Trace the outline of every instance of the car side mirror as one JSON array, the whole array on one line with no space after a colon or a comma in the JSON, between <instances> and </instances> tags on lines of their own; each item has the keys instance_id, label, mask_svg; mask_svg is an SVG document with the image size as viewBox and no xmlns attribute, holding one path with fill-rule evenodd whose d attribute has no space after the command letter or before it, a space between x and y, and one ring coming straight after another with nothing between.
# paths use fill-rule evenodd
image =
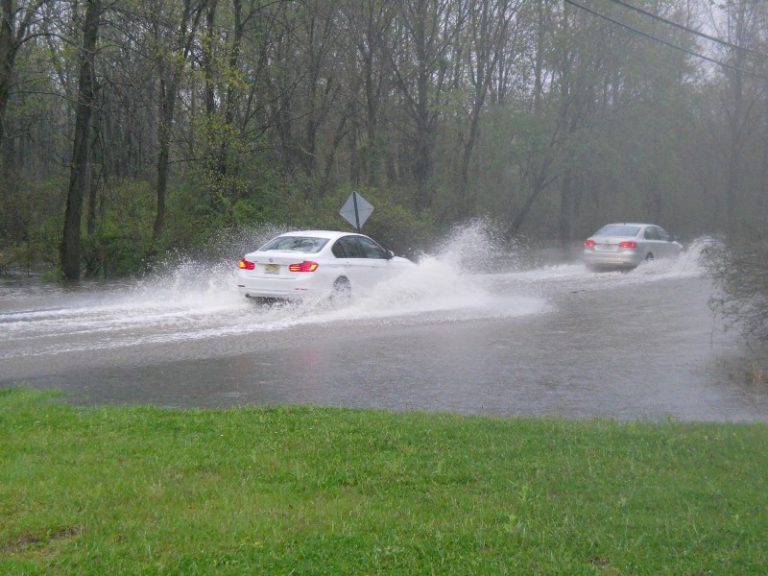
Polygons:
<instances>
[{"instance_id":1,"label":"car side mirror","mask_svg":"<svg viewBox=\"0 0 768 576\"><path fill-rule=\"evenodd\" d=\"M394 252L391 250L387 250L385 251L386 255L386 259L389 260L393 259L395 256Z\"/></svg>"}]
</instances>

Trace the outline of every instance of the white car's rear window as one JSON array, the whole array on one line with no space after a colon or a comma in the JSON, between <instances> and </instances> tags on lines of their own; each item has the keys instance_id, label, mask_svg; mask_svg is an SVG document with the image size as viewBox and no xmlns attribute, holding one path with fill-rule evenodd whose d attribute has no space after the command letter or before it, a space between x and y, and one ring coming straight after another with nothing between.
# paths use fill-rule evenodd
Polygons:
<instances>
[{"instance_id":1,"label":"white car's rear window","mask_svg":"<svg viewBox=\"0 0 768 576\"><path fill-rule=\"evenodd\" d=\"M597 231L594 235L595 236L624 237L634 237L639 233L640 227L635 226L617 225L607 225Z\"/></svg>"},{"instance_id":2,"label":"white car's rear window","mask_svg":"<svg viewBox=\"0 0 768 576\"><path fill-rule=\"evenodd\" d=\"M280 236L272 240L260 248L259 251L286 251L306 253L317 253L327 244L328 239L324 238L293 236Z\"/></svg>"}]
</instances>

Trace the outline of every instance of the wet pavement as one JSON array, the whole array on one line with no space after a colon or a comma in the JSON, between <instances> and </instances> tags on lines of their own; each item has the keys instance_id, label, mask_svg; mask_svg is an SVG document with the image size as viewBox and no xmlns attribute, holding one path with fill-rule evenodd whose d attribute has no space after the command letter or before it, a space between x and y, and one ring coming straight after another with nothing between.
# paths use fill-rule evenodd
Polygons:
<instances>
[{"instance_id":1,"label":"wet pavement","mask_svg":"<svg viewBox=\"0 0 768 576\"><path fill-rule=\"evenodd\" d=\"M713 290L691 250L675 261L655 261L628 273L591 273L578 263L499 273L471 273L449 258L424 258L412 272L343 307L313 306L258 308L235 292L231 267L184 267L142 282L66 291L44 286L0 285L0 386L27 385L65 390L73 403L133 403L210 407L259 404L293 404L486 414L586 418L768 421L768 390L751 387L728 375L741 354L733 333L723 331L707 305Z\"/></svg>"}]
</instances>

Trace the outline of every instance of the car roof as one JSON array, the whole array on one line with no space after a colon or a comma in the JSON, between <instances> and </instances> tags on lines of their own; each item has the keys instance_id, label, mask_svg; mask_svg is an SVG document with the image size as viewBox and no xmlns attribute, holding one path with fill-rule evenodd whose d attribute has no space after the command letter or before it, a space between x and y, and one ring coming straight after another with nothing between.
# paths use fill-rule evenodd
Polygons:
<instances>
[{"instance_id":1,"label":"car roof","mask_svg":"<svg viewBox=\"0 0 768 576\"><path fill-rule=\"evenodd\" d=\"M334 231L326 230L301 230L299 231L290 231L279 235L282 236L303 236L319 238L326 238L331 240L350 235L363 235L353 232Z\"/></svg>"}]
</instances>

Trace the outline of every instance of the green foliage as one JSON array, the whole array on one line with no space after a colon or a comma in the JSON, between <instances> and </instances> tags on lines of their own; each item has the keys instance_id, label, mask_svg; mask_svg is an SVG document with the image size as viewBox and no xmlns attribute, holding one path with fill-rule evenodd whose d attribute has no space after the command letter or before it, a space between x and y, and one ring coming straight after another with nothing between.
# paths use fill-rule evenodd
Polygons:
<instances>
[{"instance_id":1,"label":"green foliage","mask_svg":"<svg viewBox=\"0 0 768 576\"><path fill-rule=\"evenodd\" d=\"M713 310L727 320L730 325L739 330L747 342L761 352L768 351L768 233L763 229L756 230L744 230L741 235L732 235L727 243L712 242L704 253L704 260L710 271L719 290L719 295L710 300Z\"/></svg>"},{"instance_id":2,"label":"green foliage","mask_svg":"<svg viewBox=\"0 0 768 576\"><path fill-rule=\"evenodd\" d=\"M5 238L0 237L0 271L8 272L21 270L32 272L50 270L57 263L61 233L61 204L60 187L65 185L62 179L52 179L40 181L22 179L12 188L6 192Z\"/></svg>"},{"instance_id":3,"label":"green foliage","mask_svg":"<svg viewBox=\"0 0 768 576\"><path fill-rule=\"evenodd\" d=\"M222 411L170 410L145 407L80 409L54 402L42 391L0 389L0 571L4 574L325 574L763 574L768 558L764 544L768 496L758 480L768 473L766 425L592 422L484 418L299 407L249 408Z\"/></svg>"},{"instance_id":4,"label":"green foliage","mask_svg":"<svg viewBox=\"0 0 768 576\"><path fill-rule=\"evenodd\" d=\"M435 234L436 226L429 212L420 214L411 206L407 204L408 196L399 194L395 191L364 187L360 187L355 190L374 206L374 211L363 227L362 232L373 237L388 248L400 254L404 254L425 247ZM293 194L288 201L290 212L289 224L294 228L306 228L340 230L355 230L352 226L340 216L339 211L353 190L346 187L313 202L307 202L300 194Z\"/></svg>"},{"instance_id":5,"label":"green foliage","mask_svg":"<svg viewBox=\"0 0 768 576\"><path fill-rule=\"evenodd\" d=\"M151 186L146 181L124 181L110 186L104 191L97 209L100 213L93 235L83 234L82 243L82 255L87 275L94 277L118 277L138 273L145 269L147 261L153 250L151 231L154 217L154 202Z\"/></svg>"},{"instance_id":6,"label":"green foliage","mask_svg":"<svg viewBox=\"0 0 768 576\"><path fill-rule=\"evenodd\" d=\"M539 241L590 229L607 219L651 219L693 236L743 221L757 225L765 220L766 158L765 90L757 78L726 75L697 65L697 60L561 2L480 3L471 10L456 2L421 4L417 15L400 3L309 2L187 4L175 0L161 3L132 2L130 11L106 5L101 41L96 57L98 92L91 138L91 171L106 188L134 187L122 200L129 212L124 220L109 209L97 211L96 231L85 242L85 264L93 275L134 273L169 249L193 251L217 233L255 225L339 227L338 205L354 187L371 196L377 209L365 230L395 248L425 244L438 229L475 216L489 216ZM5 118L0 227L4 262L29 262L31 267L48 268L57 257L70 166L83 12L56 0L37 13L15 60ZM720 21L743 18L743 46L765 46L765 2L715 4L706 16L667 0L646 6L666 17L673 13L695 26L698 18ZM168 210L162 237L152 240L151 190L156 179L169 89L177 91L170 135ZM681 46L690 46L691 39L681 31L658 32L655 22L602 0L592 7ZM469 111L487 85L475 68L483 60L496 61L480 113L479 136L468 159L465 187L463 155L471 127ZM418 54L415 18L434 27L432 40ZM494 27L474 30L486 8ZM418 194L424 213L409 208ZM563 221L573 222L572 230L559 230ZM726 203L735 222L725 222ZM363 38L372 29L377 38Z\"/></svg>"}]
</instances>

